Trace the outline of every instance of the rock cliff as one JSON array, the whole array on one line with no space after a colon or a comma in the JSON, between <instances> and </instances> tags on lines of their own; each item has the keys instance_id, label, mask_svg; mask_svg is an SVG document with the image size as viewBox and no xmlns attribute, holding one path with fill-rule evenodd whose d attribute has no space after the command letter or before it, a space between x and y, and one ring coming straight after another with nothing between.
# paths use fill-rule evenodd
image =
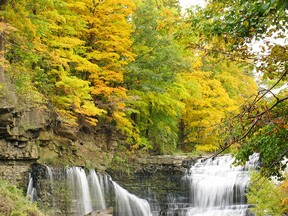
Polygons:
<instances>
[{"instance_id":1,"label":"rock cliff","mask_svg":"<svg viewBox=\"0 0 288 216\"><path fill-rule=\"evenodd\" d=\"M112 159L114 150L122 139L114 132L109 131L104 127L99 126L92 128L76 128L70 127L62 123L57 115L52 109L48 109L47 106L16 106L15 102L13 106L8 106L7 103L0 103L0 175L14 183L22 185L27 183L28 174L31 164L39 163L57 166L63 166L68 165L73 166L84 166L92 168L97 168L97 170L103 170L108 166Z\"/></svg>"}]
</instances>

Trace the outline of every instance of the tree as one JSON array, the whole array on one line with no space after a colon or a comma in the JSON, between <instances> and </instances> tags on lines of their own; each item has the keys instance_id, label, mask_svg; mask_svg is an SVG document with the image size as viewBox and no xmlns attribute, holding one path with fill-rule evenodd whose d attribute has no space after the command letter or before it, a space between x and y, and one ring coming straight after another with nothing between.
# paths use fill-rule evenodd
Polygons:
<instances>
[{"instance_id":1,"label":"tree","mask_svg":"<svg viewBox=\"0 0 288 216\"><path fill-rule=\"evenodd\" d=\"M163 153L175 149L177 140L177 119L181 113L181 95L173 95L178 88L176 81L176 76L182 69L182 62L180 49L173 39L174 27L177 23L176 20L179 14L174 4L161 1L145 0L138 3L137 9L133 15L132 20L134 25L133 40L133 50L136 55L135 61L129 64L125 73L125 84L128 90L128 94L134 99L129 102L130 116L139 132L142 138L142 144L145 146L153 146L157 153Z\"/></svg>"},{"instance_id":2,"label":"tree","mask_svg":"<svg viewBox=\"0 0 288 216\"><path fill-rule=\"evenodd\" d=\"M269 54L259 59L255 53L251 53L248 44L250 41L264 39L272 35L275 38L285 37L285 33L287 29L287 13L286 15L287 4L282 1L255 1L251 2L247 1L210 1L206 9L195 11L190 11L189 22L192 29L198 30L203 39L198 49L206 50L205 44L212 38L216 37L225 42L225 46L221 46L220 49L214 46L209 49L216 53L220 53L232 59L238 59L242 61L252 60L255 65L260 59L262 62L259 67L264 75L263 77L268 84L268 88L261 90L255 98L251 101L242 106L242 111L227 124L226 138L223 140L223 144L215 156L227 149L233 145L239 149L239 154L236 153L237 160L242 162L248 160L248 155L251 155L255 151L260 153L260 159L266 168L266 175L273 175L286 166L280 166L280 162L287 153L286 138L283 134L287 130L285 124L280 125L279 119L287 121L287 116L284 114L287 109L287 90L283 90L279 95L272 92L273 89L278 87L287 80L287 56L279 53L285 49L286 45L273 44L273 40L267 42L263 48ZM251 144L258 139L263 141L265 139L264 145ZM272 141L271 136L271 131L277 138L277 142ZM270 148L270 155L265 151ZM266 97L272 93L272 97ZM278 127L282 128L279 132Z\"/></svg>"},{"instance_id":3,"label":"tree","mask_svg":"<svg viewBox=\"0 0 288 216\"><path fill-rule=\"evenodd\" d=\"M288 196L287 191L287 179L281 183L280 182L276 183L268 179L269 178L261 177L258 173L254 172L251 177L251 181L247 195L248 203L254 206L251 209L253 213L254 213L258 216L264 216L268 215L283 216L288 213L288 208L286 204Z\"/></svg>"},{"instance_id":4,"label":"tree","mask_svg":"<svg viewBox=\"0 0 288 216\"><path fill-rule=\"evenodd\" d=\"M125 106L123 102L126 98L126 90L122 87L124 66L133 59L133 54L129 51L131 43L130 38L130 26L128 18L132 13L134 6L132 1L112 1L98 2L81 0L57 1L50 0L32 1L11 1L3 5L2 13L6 20L14 29L7 37L9 45L5 56L9 63L10 76L15 82L18 87L18 91L25 91L31 87L28 95L36 95L40 92L51 102L55 105L55 109L60 115L64 122L75 125L85 122L94 125L102 114L107 113L107 119L111 122L124 122L125 115L123 111ZM26 22L20 22L23 16Z\"/></svg>"},{"instance_id":5,"label":"tree","mask_svg":"<svg viewBox=\"0 0 288 216\"><path fill-rule=\"evenodd\" d=\"M244 103L245 99L256 93L256 87L251 76L243 73L245 67L239 65L235 62L230 62L226 60L219 61L210 58L210 63L214 67L209 67L209 62L204 62L205 66L200 63L194 64L195 67L193 72L182 73L182 80L190 96L183 100L186 106L183 112L183 116L181 120L181 137L182 149L195 147L199 150L208 151L214 151L221 146L221 139L219 139L219 129L217 129L225 119L226 117L239 112L236 106L240 103ZM208 69L209 68L209 71L204 71ZM244 89L250 89L248 91Z\"/></svg>"},{"instance_id":6,"label":"tree","mask_svg":"<svg viewBox=\"0 0 288 216\"><path fill-rule=\"evenodd\" d=\"M91 92L94 101L97 106L107 111L106 120L112 124L110 125L116 124L118 128L130 136L134 134L132 124L125 115L125 101L129 99L126 94L126 90L123 84L123 74L125 70L125 66L135 58L130 47L132 43L130 36L132 28L129 20L135 8L133 1L129 0L122 1L116 0L109 0L107 1L84 1L85 3L84 10L81 12L87 24L87 29L84 30L82 36L85 41L85 49L81 56L89 61L90 66L95 65L98 67L90 68L83 66L76 68L80 73L88 75L86 79L90 81L92 85Z\"/></svg>"},{"instance_id":7,"label":"tree","mask_svg":"<svg viewBox=\"0 0 288 216\"><path fill-rule=\"evenodd\" d=\"M5 59L2 59L2 69L6 68L5 69L6 80L11 80L16 87L17 91L23 96L21 101L29 101L31 104L36 101L40 103L43 99L42 97L36 89L34 84L32 82L33 77L35 76L35 72L32 68L41 58L36 51L33 46L34 38L36 34L35 29L36 28L29 18L29 11L26 10L26 6L27 2L23 0L24 1L10 1L6 3L1 5L1 9L0 13L2 18L2 24L1 33L2 31L1 44L3 45L2 50ZM2 73L3 78L4 77L4 73Z\"/></svg>"},{"instance_id":8,"label":"tree","mask_svg":"<svg viewBox=\"0 0 288 216\"><path fill-rule=\"evenodd\" d=\"M220 134L219 126L229 116L239 112L238 105L243 103L250 97L257 92L257 88L252 76L252 71L248 63L231 57L226 51L226 46L225 41L220 38L212 35L209 40L197 28L191 27L190 18L182 22L177 33L177 40L179 44L184 47L183 54L185 56L187 64L185 72L181 72L181 78L180 82L184 84L185 88L190 96L184 99L185 107L183 111L183 117L180 121L180 142L183 150L191 150L195 148L207 151L214 151L220 147L222 140Z\"/></svg>"}]
</instances>

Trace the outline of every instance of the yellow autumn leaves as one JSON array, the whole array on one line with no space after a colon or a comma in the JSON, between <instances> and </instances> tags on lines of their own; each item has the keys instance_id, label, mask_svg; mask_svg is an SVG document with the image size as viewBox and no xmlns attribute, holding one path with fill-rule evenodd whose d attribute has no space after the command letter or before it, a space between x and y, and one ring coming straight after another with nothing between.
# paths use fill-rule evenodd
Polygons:
<instances>
[{"instance_id":1,"label":"yellow autumn leaves","mask_svg":"<svg viewBox=\"0 0 288 216\"><path fill-rule=\"evenodd\" d=\"M5 31L5 41L6 45L5 56L9 74L19 90L27 95L35 95L52 104L64 123L74 127L106 125L120 131L127 136L131 146L155 148L158 153L163 153L180 148L185 151L195 149L213 151L218 147L217 133L214 133L214 126L220 123L227 113L233 112L241 102L255 92L255 86L250 76L244 73L245 66L222 55L217 56L213 54L215 46L223 51L226 46L224 42L215 38L205 45L203 50L199 49L203 37L193 30L181 15L180 8L176 1L148 0L137 1L129 0L107 0L103 1L81 0L46 0L36 1L20 0L1 5L0 15L4 17L6 25L12 27ZM25 22L20 21L24 16Z\"/></svg>"}]
</instances>

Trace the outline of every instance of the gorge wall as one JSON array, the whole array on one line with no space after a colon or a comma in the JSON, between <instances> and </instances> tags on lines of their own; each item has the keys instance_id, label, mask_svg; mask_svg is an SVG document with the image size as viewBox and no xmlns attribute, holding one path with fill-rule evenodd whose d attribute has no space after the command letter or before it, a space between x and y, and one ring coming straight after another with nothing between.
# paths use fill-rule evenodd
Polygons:
<instances>
[{"instance_id":1,"label":"gorge wall","mask_svg":"<svg viewBox=\"0 0 288 216\"><path fill-rule=\"evenodd\" d=\"M112 131L108 130L104 127L99 127L91 129L83 128L77 129L61 124L56 113L51 111L44 106L31 107L25 106L8 106L7 103L0 103L0 175L14 183L21 186L26 185L28 176L28 172L32 164L37 163L47 164L55 166L66 166L64 165L92 167L98 170L104 170L111 162L114 150L122 138Z\"/></svg>"},{"instance_id":2,"label":"gorge wall","mask_svg":"<svg viewBox=\"0 0 288 216\"><path fill-rule=\"evenodd\" d=\"M130 193L135 194L141 198L148 200L151 208L152 212L158 212L159 215L178 215L179 212L171 212L171 207L173 210L174 201L180 199L183 203L188 202L189 192L187 182L182 179L184 175L191 166L195 164L199 157L170 155L159 155L157 156L149 156L145 158L138 158L133 165L134 169L132 174L128 175L115 170L108 170L108 172L111 176L113 180L120 184L123 188L127 189Z\"/></svg>"},{"instance_id":3,"label":"gorge wall","mask_svg":"<svg viewBox=\"0 0 288 216\"><path fill-rule=\"evenodd\" d=\"M94 214L99 211L113 209L114 215L118 215L117 212L118 205L116 202L122 203L131 199L137 202L137 199L142 198L148 201L153 212L163 215L168 215L175 210L171 210L171 201L174 206L173 200L178 200L179 196L182 202L188 203L189 196L187 188L187 182L182 179L187 169L195 160L189 157L183 156L151 156L136 160L133 164L133 172L128 173L123 173L118 169L113 170L109 169L102 173L97 173L89 168L73 167L54 167L37 164L33 164L31 167L30 175L33 180L33 187L37 192L37 205L49 215L83 215L83 212L91 208ZM116 199L117 190L120 194L121 199ZM123 189L114 189L117 181L117 188ZM100 202L101 198L105 204ZM124 192L126 188L129 192ZM99 191L103 191L101 196ZM135 195L140 197L135 198Z\"/></svg>"},{"instance_id":4,"label":"gorge wall","mask_svg":"<svg viewBox=\"0 0 288 216\"><path fill-rule=\"evenodd\" d=\"M154 196L157 201L154 208L160 207L166 209L162 206L167 202L167 194L168 190L181 194L183 191L179 186L179 180L187 168L194 160L185 156L154 156L138 158L134 157L129 176L123 170L113 169L109 169L117 146L125 143L125 137L113 130L102 125L92 128L83 127L77 128L70 127L64 124L56 113L46 105L38 106L21 102L13 92L8 92L4 95L0 95L0 176L5 178L25 191L29 181L29 173L33 172L36 177L35 179L38 184L37 190L41 192L40 188L48 188L50 183L45 176L46 169L44 165L61 168L68 166L79 166L91 169L95 169L99 172L106 171L118 182L132 193L139 194L144 198L151 198L151 194L146 194L147 190L139 191L141 187L151 188L153 191L152 197ZM39 201L42 209L47 209L53 207L47 205L47 199L51 199L51 194L47 193L42 193ZM67 206L65 200L69 194L58 191L63 197L59 196L64 202L62 206ZM60 209L54 209L56 214L61 215L68 209L60 207ZM61 186L62 183L61 179L57 184ZM166 182L165 186L162 182Z\"/></svg>"}]
</instances>

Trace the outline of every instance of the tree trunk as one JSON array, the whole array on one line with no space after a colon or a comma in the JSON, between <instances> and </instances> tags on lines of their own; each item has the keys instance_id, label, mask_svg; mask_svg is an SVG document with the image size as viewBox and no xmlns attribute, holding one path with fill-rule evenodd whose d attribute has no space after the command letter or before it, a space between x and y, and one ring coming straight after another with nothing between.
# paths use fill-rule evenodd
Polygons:
<instances>
[{"instance_id":1,"label":"tree trunk","mask_svg":"<svg viewBox=\"0 0 288 216\"><path fill-rule=\"evenodd\" d=\"M3 19L0 19L1 26L1 30L2 30L0 34L0 83L4 83L5 82L4 69L4 64L5 60L4 56L5 48L5 23Z\"/></svg>"},{"instance_id":2,"label":"tree trunk","mask_svg":"<svg viewBox=\"0 0 288 216\"><path fill-rule=\"evenodd\" d=\"M181 117L179 128L179 134L180 132L179 136L180 146L178 146L179 149L179 147L182 149L180 150L186 151L185 138L186 138L185 133L185 124L182 118Z\"/></svg>"}]
</instances>

